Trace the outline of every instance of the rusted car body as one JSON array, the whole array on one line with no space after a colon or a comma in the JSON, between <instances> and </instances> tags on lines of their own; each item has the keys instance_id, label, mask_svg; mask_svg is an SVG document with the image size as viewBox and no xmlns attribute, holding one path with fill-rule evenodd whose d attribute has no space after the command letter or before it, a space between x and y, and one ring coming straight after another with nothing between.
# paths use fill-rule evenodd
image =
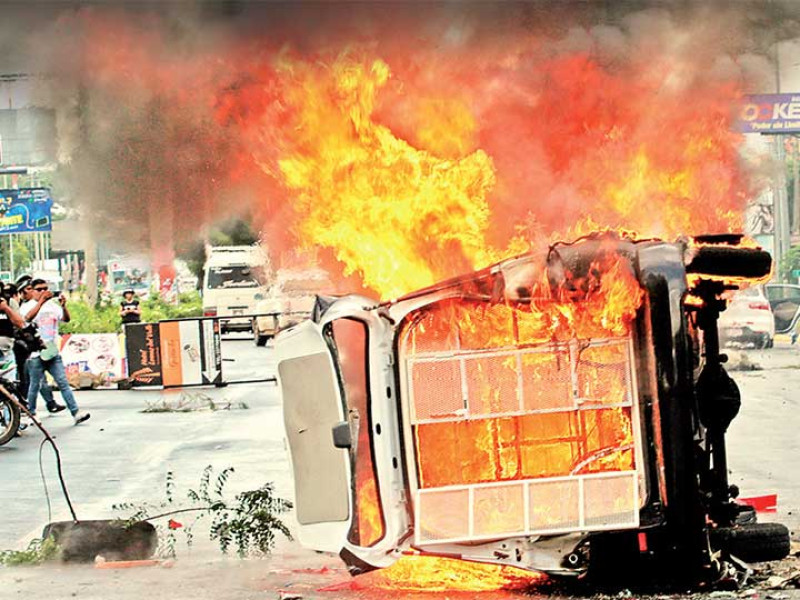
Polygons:
<instances>
[{"instance_id":1,"label":"rusted car body","mask_svg":"<svg viewBox=\"0 0 800 600\"><path fill-rule=\"evenodd\" d=\"M546 256L525 255L383 304L360 296L319 299L313 318L277 335L276 348L287 438L294 472L299 539L307 547L340 554L353 573L388 566L407 552L507 565L559 575L578 575L624 563L630 575L633 562L694 582L719 576L726 549L709 545L709 530L735 528L742 512L728 483L723 434L738 409L738 390L722 369L716 327L724 292L770 273L770 256L756 248L744 248L736 236L668 243L657 240L634 241L613 235L597 235L577 242L552 246Z\"/></svg>"}]
</instances>

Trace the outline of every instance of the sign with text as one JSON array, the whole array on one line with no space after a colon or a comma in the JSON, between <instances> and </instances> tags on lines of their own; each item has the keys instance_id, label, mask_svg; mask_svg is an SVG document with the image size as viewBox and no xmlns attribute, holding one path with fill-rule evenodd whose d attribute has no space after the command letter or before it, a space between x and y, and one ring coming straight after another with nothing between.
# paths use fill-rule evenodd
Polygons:
<instances>
[{"instance_id":1,"label":"sign with text","mask_svg":"<svg viewBox=\"0 0 800 600\"><path fill-rule=\"evenodd\" d=\"M754 133L775 134L800 132L800 94L761 94L744 96L736 127L740 131L746 133Z\"/></svg>"},{"instance_id":2,"label":"sign with text","mask_svg":"<svg viewBox=\"0 0 800 600\"><path fill-rule=\"evenodd\" d=\"M150 386L177 387L201 385L218 385L222 383L222 364L219 322L213 318L200 318L146 323L126 324L125 329L125 344L128 361L128 375L133 386Z\"/></svg>"},{"instance_id":3,"label":"sign with text","mask_svg":"<svg viewBox=\"0 0 800 600\"><path fill-rule=\"evenodd\" d=\"M212 385L221 383L222 379L221 340L218 320L212 319L190 319L160 322L160 331L163 383L164 387L178 387L192 385Z\"/></svg>"},{"instance_id":4,"label":"sign with text","mask_svg":"<svg viewBox=\"0 0 800 600\"><path fill-rule=\"evenodd\" d=\"M48 188L24 188L22 189L0 189L0 234L39 232L51 231L52 227L51 211L52 207L52 199Z\"/></svg>"},{"instance_id":5,"label":"sign with text","mask_svg":"<svg viewBox=\"0 0 800 600\"><path fill-rule=\"evenodd\" d=\"M163 383L161 357L160 328L158 323L136 323L125 325L125 345L128 364L128 376L133 386L137 387L144 386L161 386Z\"/></svg>"}]
</instances>

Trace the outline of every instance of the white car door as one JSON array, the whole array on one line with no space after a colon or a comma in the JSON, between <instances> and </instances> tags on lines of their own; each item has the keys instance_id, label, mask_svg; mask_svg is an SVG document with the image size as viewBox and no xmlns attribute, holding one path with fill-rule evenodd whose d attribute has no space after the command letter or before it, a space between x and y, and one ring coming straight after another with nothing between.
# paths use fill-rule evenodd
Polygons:
<instances>
[{"instance_id":1,"label":"white car door","mask_svg":"<svg viewBox=\"0 0 800 600\"><path fill-rule=\"evenodd\" d=\"M279 334L276 341L278 379L282 394L285 427L294 477L299 539L304 546L316 550L340 553L354 571L391 565L399 556L397 546L409 531L409 519L403 482L402 460L391 354L391 325L374 311L364 307L365 302L349 297L335 301L319 322L309 320Z\"/></svg>"}]
</instances>

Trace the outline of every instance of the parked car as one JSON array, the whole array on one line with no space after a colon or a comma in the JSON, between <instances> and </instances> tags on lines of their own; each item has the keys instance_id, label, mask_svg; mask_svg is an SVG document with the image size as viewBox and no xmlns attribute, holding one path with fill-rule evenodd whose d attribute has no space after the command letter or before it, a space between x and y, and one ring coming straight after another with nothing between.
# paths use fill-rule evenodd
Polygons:
<instances>
[{"instance_id":1,"label":"parked car","mask_svg":"<svg viewBox=\"0 0 800 600\"><path fill-rule=\"evenodd\" d=\"M800 327L800 285L790 284L767 284L766 289L766 295L769 301L774 319L775 334L789 335L792 344L796 343Z\"/></svg>"},{"instance_id":2,"label":"parked car","mask_svg":"<svg viewBox=\"0 0 800 600\"><path fill-rule=\"evenodd\" d=\"M770 272L771 259L765 251L737 246L737 236L704 237L687 265L687 246L653 240L635 242L609 235L599 235L571 244L556 244L546 256L524 255L385 303L359 296L345 296L322 304L309 319L276 335L277 370L294 482L298 540L307 548L338 553L353 574L388 566L409 553L518 567L563 576L619 574L630 582L704 583L726 576L729 553L747 561L780 559L789 552L789 531L780 524L750 522L754 514L734 501L735 490L728 482L724 434L739 408L739 391L721 364L717 326L724 277L764 277ZM687 273L700 278L698 283L687 283ZM688 291L698 301L684 303Z\"/></svg>"},{"instance_id":3,"label":"parked car","mask_svg":"<svg viewBox=\"0 0 800 600\"><path fill-rule=\"evenodd\" d=\"M283 269L278 271L275 282L268 297L256 304L255 311L259 316L253 318L252 323L254 341L257 346L263 346L281 330L293 326L311 315L318 294L330 294L333 290L333 285L326 271L319 269Z\"/></svg>"},{"instance_id":4,"label":"parked car","mask_svg":"<svg viewBox=\"0 0 800 600\"><path fill-rule=\"evenodd\" d=\"M724 345L729 345L735 343L743 345L752 345L757 348L769 348L773 346L776 329L774 316L763 286L755 285L739 291L733 296L726 310L721 313L719 319L719 328L720 342Z\"/></svg>"}]
</instances>

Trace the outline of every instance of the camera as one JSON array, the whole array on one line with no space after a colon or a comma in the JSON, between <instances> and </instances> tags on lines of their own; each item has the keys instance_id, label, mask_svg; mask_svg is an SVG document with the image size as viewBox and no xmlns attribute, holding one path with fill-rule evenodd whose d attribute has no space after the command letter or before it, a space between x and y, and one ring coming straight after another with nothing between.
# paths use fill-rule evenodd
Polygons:
<instances>
[{"instance_id":1,"label":"camera","mask_svg":"<svg viewBox=\"0 0 800 600\"><path fill-rule=\"evenodd\" d=\"M17 292L16 287L11 284L7 284L0 281L0 296L7 301L11 299L11 297Z\"/></svg>"}]
</instances>

